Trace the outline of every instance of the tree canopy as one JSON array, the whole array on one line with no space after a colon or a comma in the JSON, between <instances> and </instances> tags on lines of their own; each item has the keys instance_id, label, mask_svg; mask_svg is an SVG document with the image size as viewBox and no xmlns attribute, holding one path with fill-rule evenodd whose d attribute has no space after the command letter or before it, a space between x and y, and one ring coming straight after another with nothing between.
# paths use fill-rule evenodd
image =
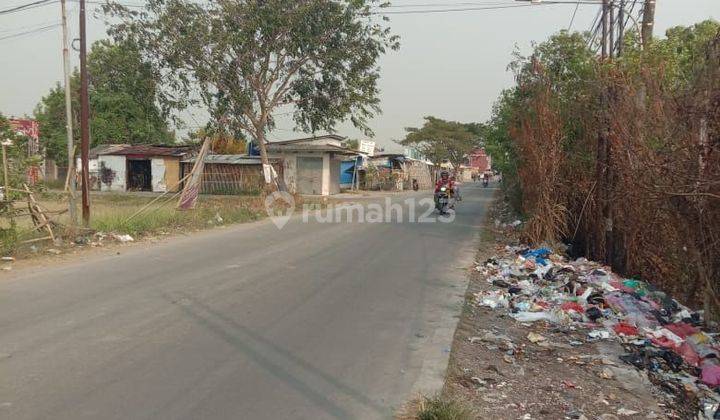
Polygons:
<instances>
[{"instance_id":1,"label":"tree canopy","mask_svg":"<svg viewBox=\"0 0 720 420\"><path fill-rule=\"evenodd\" d=\"M368 120L380 111L377 82L379 76L378 57L389 49L398 48L398 41L375 11L384 4L377 0L270 0L264 1L222 0L203 5L187 0L148 0L144 10L131 9L117 3L106 6L105 11L121 22L112 26L111 33L119 40L129 40L138 46L157 72L163 75L162 99L165 107L179 109L195 104L204 105L213 123L225 126L228 132L242 131L259 144L262 157L266 162L266 132L275 126L275 113L280 107L288 106L298 129L307 132L332 131L337 123L348 119L369 134Z\"/></svg>"},{"instance_id":2,"label":"tree canopy","mask_svg":"<svg viewBox=\"0 0 720 420\"><path fill-rule=\"evenodd\" d=\"M158 76L149 64L142 59L138 50L128 43L116 43L106 40L95 42L88 56L91 145L114 143L142 144L147 143L158 144L173 143L174 135L168 128L167 113L163 113L156 103ZM58 83L38 104L35 111L35 117L40 123L40 141L46 148L47 157L62 162L67 162L65 98L64 88ZM71 77L72 100L74 123L74 140L79 143L79 74L76 70Z\"/></svg>"},{"instance_id":3,"label":"tree canopy","mask_svg":"<svg viewBox=\"0 0 720 420\"><path fill-rule=\"evenodd\" d=\"M466 160L466 156L482 144L480 135L481 125L475 124L468 124L452 121L448 121L431 116L426 116L424 125L420 128L406 128L407 134L399 143L406 146L413 146L423 155L435 163L450 162L453 167L457 169Z\"/></svg>"},{"instance_id":4,"label":"tree canopy","mask_svg":"<svg viewBox=\"0 0 720 420\"><path fill-rule=\"evenodd\" d=\"M692 303L705 303L706 313L719 317L717 281L720 249L715 239L720 223L719 199L720 165L717 152L720 129L720 111L716 105L720 92L720 24L710 19L687 27L674 27L642 48L637 45L638 34L628 33L621 55L601 60L591 48L591 35L563 31L534 46L531 56L518 56L510 66L516 77L516 85L504 91L496 104L484 138L495 168L503 171L503 185L514 208L528 217L523 234L532 242L563 240L571 243L573 252L606 262L625 276L639 275Z\"/></svg>"}]
</instances>

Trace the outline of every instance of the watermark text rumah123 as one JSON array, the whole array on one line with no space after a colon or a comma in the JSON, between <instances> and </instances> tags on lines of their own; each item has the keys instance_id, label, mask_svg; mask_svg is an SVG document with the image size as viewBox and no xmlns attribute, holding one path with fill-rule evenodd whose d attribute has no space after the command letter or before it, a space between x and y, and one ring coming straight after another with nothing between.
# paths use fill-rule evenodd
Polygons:
<instances>
[{"instance_id":1,"label":"watermark text rumah123","mask_svg":"<svg viewBox=\"0 0 720 420\"><path fill-rule=\"evenodd\" d=\"M356 203L346 203L330 207L323 207L316 204L304 204L302 208L302 215L301 219L303 223L366 223L370 224L381 223L451 223L456 219L454 210L441 214L436 209L434 200L428 197L417 199L413 197L397 202L386 196L384 203L372 202L366 204ZM284 192L274 192L266 197L265 204L268 214L275 225L281 229L288 223L296 210L295 201L291 194Z\"/></svg>"}]
</instances>

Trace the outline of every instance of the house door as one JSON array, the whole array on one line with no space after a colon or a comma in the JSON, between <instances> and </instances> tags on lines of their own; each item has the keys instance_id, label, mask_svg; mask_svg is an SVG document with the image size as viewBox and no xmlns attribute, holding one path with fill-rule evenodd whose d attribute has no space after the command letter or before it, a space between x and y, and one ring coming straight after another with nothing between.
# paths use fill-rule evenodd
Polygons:
<instances>
[{"instance_id":1,"label":"house door","mask_svg":"<svg viewBox=\"0 0 720 420\"><path fill-rule=\"evenodd\" d=\"M323 161L322 157L297 157L297 189L299 194L307 194L318 195L322 194L322 181Z\"/></svg>"},{"instance_id":2,"label":"house door","mask_svg":"<svg viewBox=\"0 0 720 420\"><path fill-rule=\"evenodd\" d=\"M152 191L152 184L151 161L148 159L137 160L133 159L133 160L127 159L127 191Z\"/></svg>"}]
</instances>

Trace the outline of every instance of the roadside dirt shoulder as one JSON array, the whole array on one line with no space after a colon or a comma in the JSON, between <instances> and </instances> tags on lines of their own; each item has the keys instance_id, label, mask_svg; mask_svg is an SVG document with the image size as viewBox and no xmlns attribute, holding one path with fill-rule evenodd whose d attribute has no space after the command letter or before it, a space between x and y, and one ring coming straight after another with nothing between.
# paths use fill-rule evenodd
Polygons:
<instances>
[{"instance_id":1,"label":"roadside dirt shoulder","mask_svg":"<svg viewBox=\"0 0 720 420\"><path fill-rule=\"evenodd\" d=\"M445 396L469 402L475 417L481 419L613 419L679 418L670 409L671 403L652 386L645 375L626 365L618 357L625 352L619 343L605 340L588 343L587 333L566 328L556 328L549 324L538 322L531 324L520 323L501 311L477 305L474 298L477 293L494 289L483 273L472 270L463 312L454 337L444 392ZM476 261L483 261L501 253L509 239L500 229L485 225L481 245Z\"/></svg>"}]
</instances>

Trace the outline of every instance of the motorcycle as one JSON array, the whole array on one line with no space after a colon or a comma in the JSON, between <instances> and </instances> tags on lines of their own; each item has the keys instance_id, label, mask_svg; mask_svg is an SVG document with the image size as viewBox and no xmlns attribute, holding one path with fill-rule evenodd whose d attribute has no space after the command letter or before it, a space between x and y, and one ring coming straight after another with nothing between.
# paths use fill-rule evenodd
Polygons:
<instances>
[{"instance_id":1,"label":"motorcycle","mask_svg":"<svg viewBox=\"0 0 720 420\"><path fill-rule=\"evenodd\" d=\"M451 191L448 187L442 186L436 196L436 208L438 212L442 215L447 214L450 204L450 199Z\"/></svg>"},{"instance_id":2,"label":"motorcycle","mask_svg":"<svg viewBox=\"0 0 720 420\"><path fill-rule=\"evenodd\" d=\"M485 179L484 177L482 183L484 188L487 188L489 184L489 179L486 177Z\"/></svg>"}]
</instances>

